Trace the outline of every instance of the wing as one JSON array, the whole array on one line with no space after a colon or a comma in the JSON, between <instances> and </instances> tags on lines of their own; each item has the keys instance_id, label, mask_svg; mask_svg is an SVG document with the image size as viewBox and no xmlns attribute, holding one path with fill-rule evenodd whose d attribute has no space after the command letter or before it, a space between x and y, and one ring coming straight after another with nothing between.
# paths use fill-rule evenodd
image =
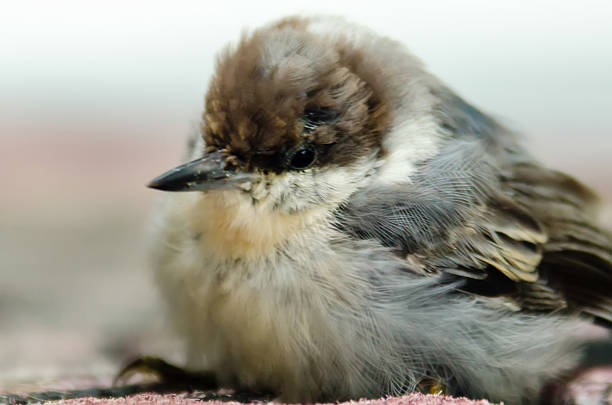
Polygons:
<instances>
[{"instance_id":1,"label":"wing","mask_svg":"<svg viewBox=\"0 0 612 405\"><path fill-rule=\"evenodd\" d=\"M442 112L443 126L453 134L438 155L421 166L408 184L369 189L352 196L350 203L342 207L337 214L338 227L353 237L375 239L405 257L409 270L424 274L442 274L447 278L464 280L462 291L488 297L500 297L507 303L518 309L535 311L578 310L612 323L612 237L597 226L596 209L597 198L591 191L567 175L545 168L534 162L518 145L514 136L455 96L451 101L461 107Z\"/></svg>"},{"instance_id":2,"label":"wing","mask_svg":"<svg viewBox=\"0 0 612 405\"><path fill-rule=\"evenodd\" d=\"M512 177L503 179L504 186L513 191L515 201L541 223L548 237L547 242L542 245L542 259L537 267L541 280L560 292L567 301L569 306L577 308L612 323L612 236L597 225L597 198L593 193L578 182L565 174L544 169L536 165L525 164L514 167Z\"/></svg>"}]
</instances>

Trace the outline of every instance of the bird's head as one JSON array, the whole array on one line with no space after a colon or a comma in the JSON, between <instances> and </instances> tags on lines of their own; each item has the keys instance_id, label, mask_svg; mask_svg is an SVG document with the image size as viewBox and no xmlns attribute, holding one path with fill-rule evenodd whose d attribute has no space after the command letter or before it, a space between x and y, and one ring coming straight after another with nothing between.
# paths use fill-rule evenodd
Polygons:
<instances>
[{"instance_id":1,"label":"bird's head","mask_svg":"<svg viewBox=\"0 0 612 405\"><path fill-rule=\"evenodd\" d=\"M365 183L385 158L384 138L391 126L393 112L389 105L389 81L384 72L384 59L372 54L372 50L360 49L350 37L328 37L311 29L311 20L292 18L264 28L244 37L236 47L226 49L219 57L215 73L210 83L201 128L202 141L192 161L163 174L151 182L150 187L168 191L197 191L230 193L236 198L241 198L253 205L280 212L293 213L321 206L335 207Z\"/></svg>"}]
</instances>

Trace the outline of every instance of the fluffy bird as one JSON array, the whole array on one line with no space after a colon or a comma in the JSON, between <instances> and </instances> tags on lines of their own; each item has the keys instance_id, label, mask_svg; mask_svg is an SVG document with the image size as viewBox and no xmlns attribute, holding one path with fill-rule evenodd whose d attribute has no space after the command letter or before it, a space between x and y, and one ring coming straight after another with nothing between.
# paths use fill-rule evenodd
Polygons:
<instances>
[{"instance_id":1,"label":"fluffy bird","mask_svg":"<svg viewBox=\"0 0 612 405\"><path fill-rule=\"evenodd\" d=\"M210 373L220 385L273 392L286 402L356 399L444 387L448 393L515 404L536 402L543 386L564 376L580 363L581 339L577 331L584 320L612 323L612 241L597 224L595 193L568 175L543 167L522 147L516 135L463 100L429 72L400 43L335 17L292 17L257 29L221 53L206 96L201 126L190 142L188 162L151 181L150 188L188 193L166 193L157 210L157 234L153 248L156 278L174 324L186 343L186 369Z\"/></svg>"}]
</instances>

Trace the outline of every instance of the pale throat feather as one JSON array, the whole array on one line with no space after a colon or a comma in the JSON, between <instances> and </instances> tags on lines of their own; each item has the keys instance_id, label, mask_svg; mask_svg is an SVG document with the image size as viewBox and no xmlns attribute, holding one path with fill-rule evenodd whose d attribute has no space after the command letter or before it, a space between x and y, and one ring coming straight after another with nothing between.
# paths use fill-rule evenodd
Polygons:
<instances>
[{"instance_id":1,"label":"pale throat feather","mask_svg":"<svg viewBox=\"0 0 612 405\"><path fill-rule=\"evenodd\" d=\"M310 225L323 222L328 211L323 207L315 207L302 211L291 213L275 210L271 210L267 203L253 204L249 197L241 195L239 191L223 191L196 195L189 208L190 229L197 241L197 245L210 256L222 260L242 259L255 261L269 256L286 241Z\"/></svg>"}]
</instances>

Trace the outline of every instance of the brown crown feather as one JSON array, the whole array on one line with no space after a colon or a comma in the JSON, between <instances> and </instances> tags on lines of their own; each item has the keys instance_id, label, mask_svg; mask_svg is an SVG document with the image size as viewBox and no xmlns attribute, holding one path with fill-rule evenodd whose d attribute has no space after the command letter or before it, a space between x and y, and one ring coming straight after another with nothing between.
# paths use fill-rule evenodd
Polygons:
<instances>
[{"instance_id":1,"label":"brown crown feather","mask_svg":"<svg viewBox=\"0 0 612 405\"><path fill-rule=\"evenodd\" d=\"M390 117L384 101L384 92L374 61L368 61L358 50L351 48L348 42L331 44L304 30L305 24L302 20L290 19L242 38L236 49L228 48L219 55L216 72L207 92L202 132L208 150L222 150L227 153L229 161L246 170L258 168L282 171L285 153L304 141L314 145L318 153L318 165L344 165L380 149L383 135L390 124ZM334 111L338 117L330 122L319 125L313 131L305 131L303 117L306 109L323 107Z\"/></svg>"}]
</instances>

